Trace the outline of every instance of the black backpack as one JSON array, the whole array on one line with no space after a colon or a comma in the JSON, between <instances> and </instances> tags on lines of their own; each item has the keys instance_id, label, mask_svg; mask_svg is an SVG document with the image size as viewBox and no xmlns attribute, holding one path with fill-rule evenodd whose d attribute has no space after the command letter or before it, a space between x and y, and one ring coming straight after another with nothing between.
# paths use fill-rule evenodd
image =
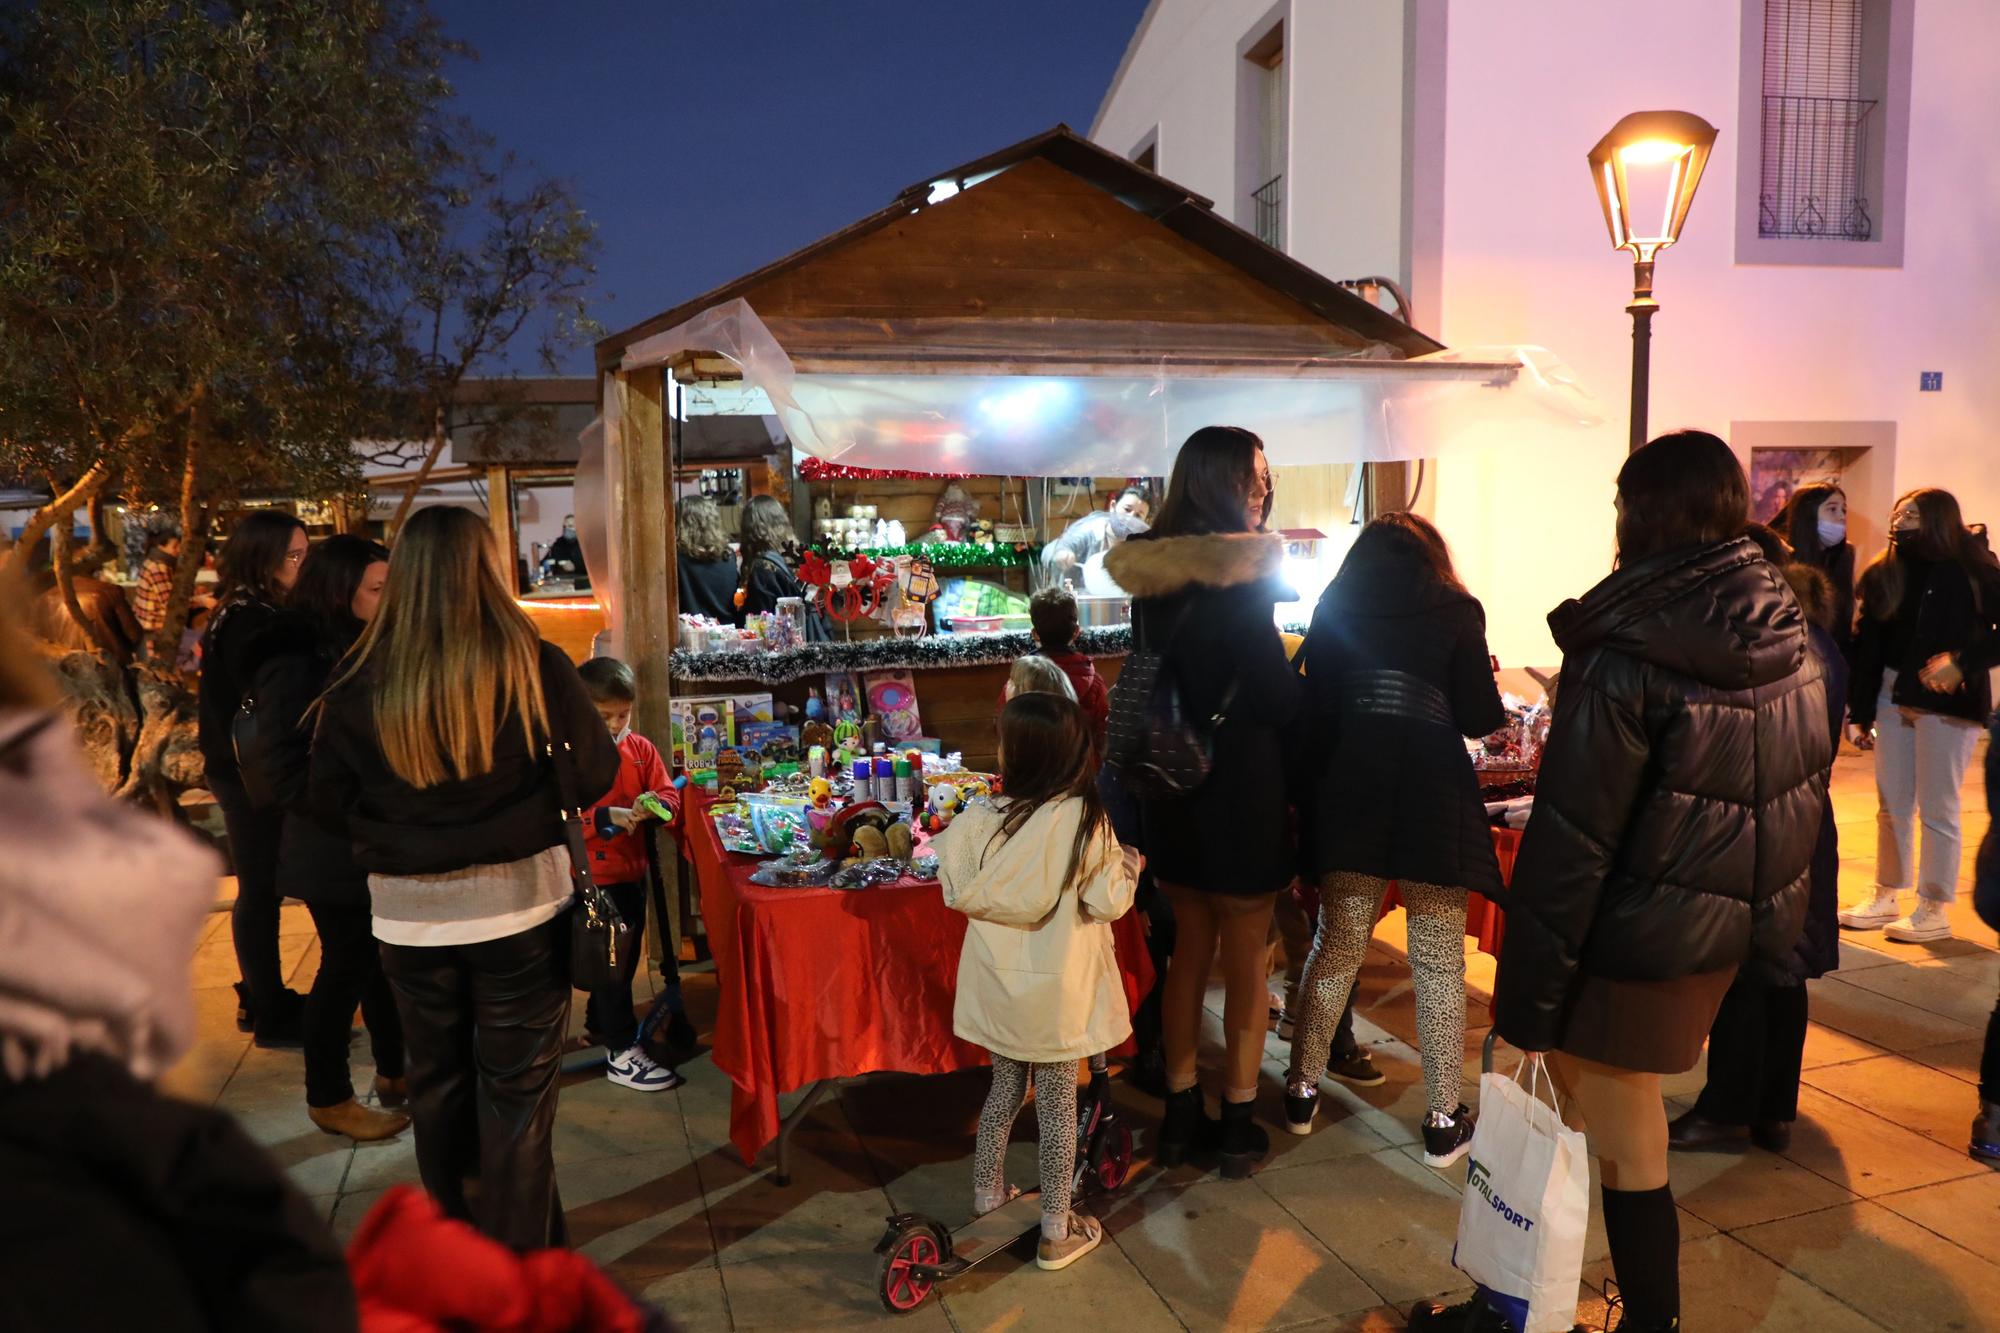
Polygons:
<instances>
[{"instance_id":1,"label":"black backpack","mask_svg":"<svg viewBox=\"0 0 2000 1333\"><path fill-rule=\"evenodd\" d=\"M1205 720L1192 717L1165 653L1150 647L1151 636L1134 631L1134 643L1110 694L1105 763L1128 792L1142 799L1159 800L1190 795L1204 784L1213 765L1215 733L1225 721L1237 688L1232 679L1214 714ZM1165 638L1171 647L1189 613L1190 603L1183 604Z\"/></svg>"}]
</instances>

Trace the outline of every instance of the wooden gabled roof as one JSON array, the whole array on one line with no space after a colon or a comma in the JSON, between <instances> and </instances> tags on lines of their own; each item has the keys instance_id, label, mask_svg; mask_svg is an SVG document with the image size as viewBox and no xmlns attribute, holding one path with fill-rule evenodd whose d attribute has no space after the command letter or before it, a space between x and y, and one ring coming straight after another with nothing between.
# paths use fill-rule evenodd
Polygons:
<instances>
[{"instance_id":1,"label":"wooden gabled roof","mask_svg":"<svg viewBox=\"0 0 2000 1333\"><path fill-rule=\"evenodd\" d=\"M1203 198L1060 127L912 184L882 210L775 262L599 342L599 368L614 369L628 346L733 299L746 300L802 371L1010 369L1080 373L1159 360L1236 367L1268 367L1336 359L1402 359L1441 350L1441 345L1219 216Z\"/></svg>"}]
</instances>

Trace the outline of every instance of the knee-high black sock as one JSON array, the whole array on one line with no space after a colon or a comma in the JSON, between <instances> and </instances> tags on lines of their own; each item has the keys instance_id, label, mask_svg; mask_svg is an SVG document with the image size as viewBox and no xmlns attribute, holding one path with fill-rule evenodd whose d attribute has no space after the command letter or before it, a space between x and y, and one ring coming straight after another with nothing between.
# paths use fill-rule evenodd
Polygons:
<instances>
[{"instance_id":1,"label":"knee-high black sock","mask_svg":"<svg viewBox=\"0 0 2000 1333\"><path fill-rule=\"evenodd\" d=\"M1624 1300L1626 1322L1635 1329L1654 1330L1674 1327L1680 1311L1678 1259L1678 1218L1670 1185L1643 1191L1602 1190L1603 1209L1613 1268Z\"/></svg>"}]
</instances>

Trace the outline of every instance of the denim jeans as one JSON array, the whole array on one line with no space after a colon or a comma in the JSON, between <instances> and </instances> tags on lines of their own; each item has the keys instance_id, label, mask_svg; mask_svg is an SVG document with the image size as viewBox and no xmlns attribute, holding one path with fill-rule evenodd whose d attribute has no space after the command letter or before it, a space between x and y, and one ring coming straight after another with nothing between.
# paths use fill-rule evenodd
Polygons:
<instances>
[{"instance_id":1,"label":"denim jeans","mask_svg":"<svg viewBox=\"0 0 2000 1333\"><path fill-rule=\"evenodd\" d=\"M1898 706L1891 699L1897 673L1887 671L1878 701L1875 771L1878 794L1877 886L1885 891L1910 888L1913 867L1921 899L1942 904L1955 900L1962 851L1960 791L1981 730L1976 722ZM1916 831L1920 822L1923 830L1920 859Z\"/></svg>"}]
</instances>

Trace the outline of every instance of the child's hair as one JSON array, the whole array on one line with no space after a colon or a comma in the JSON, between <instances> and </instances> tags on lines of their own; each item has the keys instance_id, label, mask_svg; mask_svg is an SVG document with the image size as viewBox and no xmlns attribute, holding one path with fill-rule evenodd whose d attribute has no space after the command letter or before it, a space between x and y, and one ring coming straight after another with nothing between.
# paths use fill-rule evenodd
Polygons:
<instances>
[{"instance_id":1,"label":"child's hair","mask_svg":"<svg viewBox=\"0 0 2000 1333\"><path fill-rule=\"evenodd\" d=\"M1036 655L1025 655L1015 660L1011 669L1008 684L1012 697L1033 693L1059 694L1073 702L1078 701L1073 684L1063 670L1047 657Z\"/></svg>"},{"instance_id":2,"label":"child's hair","mask_svg":"<svg viewBox=\"0 0 2000 1333\"><path fill-rule=\"evenodd\" d=\"M1067 891L1083 869L1084 856L1106 817L1097 789L1095 747L1089 722L1075 700L1051 692L1021 693L1005 705L1000 716L1001 767L1005 793L999 839L1013 836L1046 802L1074 798L1084 803L1062 888Z\"/></svg>"},{"instance_id":3,"label":"child's hair","mask_svg":"<svg viewBox=\"0 0 2000 1333\"><path fill-rule=\"evenodd\" d=\"M636 702L637 688L635 673L629 665L613 657L602 656L589 659L578 668L578 674L593 703L615 702L630 703Z\"/></svg>"},{"instance_id":4,"label":"child's hair","mask_svg":"<svg viewBox=\"0 0 2000 1333\"><path fill-rule=\"evenodd\" d=\"M1061 652L1073 647L1079 632L1079 618L1076 598L1066 586L1055 585L1034 593L1029 606L1030 621L1035 638L1044 652Z\"/></svg>"}]
</instances>

